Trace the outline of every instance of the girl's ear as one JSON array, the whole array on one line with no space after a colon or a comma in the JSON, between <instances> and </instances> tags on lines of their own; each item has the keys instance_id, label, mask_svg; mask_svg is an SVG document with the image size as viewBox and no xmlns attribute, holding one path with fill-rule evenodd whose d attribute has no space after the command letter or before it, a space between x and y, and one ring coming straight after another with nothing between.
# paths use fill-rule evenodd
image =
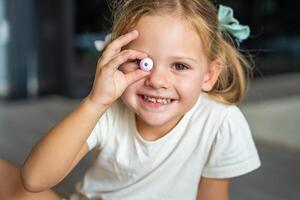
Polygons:
<instances>
[{"instance_id":1,"label":"girl's ear","mask_svg":"<svg viewBox=\"0 0 300 200\"><path fill-rule=\"evenodd\" d=\"M220 58L218 58L216 59L210 63L210 64L205 75L202 85L202 90L206 92L209 92L213 87L216 82L217 82L218 78L224 67L223 63Z\"/></svg>"}]
</instances>

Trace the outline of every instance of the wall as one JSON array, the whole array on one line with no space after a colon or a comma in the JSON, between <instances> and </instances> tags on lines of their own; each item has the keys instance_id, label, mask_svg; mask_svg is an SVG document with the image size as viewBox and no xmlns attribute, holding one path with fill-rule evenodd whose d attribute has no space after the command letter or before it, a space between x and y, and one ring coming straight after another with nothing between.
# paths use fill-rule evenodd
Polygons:
<instances>
[{"instance_id":1,"label":"wall","mask_svg":"<svg viewBox=\"0 0 300 200\"><path fill-rule=\"evenodd\" d=\"M5 0L0 0L0 97L2 97L7 96L8 90L8 86L7 67L7 45L9 37L9 26L5 17Z\"/></svg>"}]
</instances>

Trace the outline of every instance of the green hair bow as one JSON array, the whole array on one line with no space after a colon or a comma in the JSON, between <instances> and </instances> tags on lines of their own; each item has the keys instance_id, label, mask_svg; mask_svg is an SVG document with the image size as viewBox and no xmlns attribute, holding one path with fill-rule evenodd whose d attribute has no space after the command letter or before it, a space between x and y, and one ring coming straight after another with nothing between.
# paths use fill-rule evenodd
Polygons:
<instances>
[{"instance_id":1,"label":"green hair bow","mask_svg":"<svg viewBox=\"0 0 300 200\"><path fill-rule=\"evenodd\" d=\"M234 18L232 8L226 6L220 5L219 6L218 13L218 17L219 27L221 31L226 31L236 39L238 44L249 37L250 33L250 29L249 26L245 25L240 25L238 20Z\"/></svg>"}]
</instances>

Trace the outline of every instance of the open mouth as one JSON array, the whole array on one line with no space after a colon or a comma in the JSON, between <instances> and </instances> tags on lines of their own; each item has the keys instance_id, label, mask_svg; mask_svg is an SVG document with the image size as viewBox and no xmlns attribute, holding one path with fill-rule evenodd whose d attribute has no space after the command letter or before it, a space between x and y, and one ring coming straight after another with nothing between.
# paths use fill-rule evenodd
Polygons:
<instances>
[{"instance_id":1,"label":"open mouth","mask_svg":"<svg viewBox=\"0 0 300 200\"><path fill-rule=\"evenodd\" d=\"M167 105L172 103L175 99L168 98L164 98L160 97L161 98L155 97L153 97L145 95L139 95L141 99L145 102L156 104Z\"/></svg>"}]
</instances>

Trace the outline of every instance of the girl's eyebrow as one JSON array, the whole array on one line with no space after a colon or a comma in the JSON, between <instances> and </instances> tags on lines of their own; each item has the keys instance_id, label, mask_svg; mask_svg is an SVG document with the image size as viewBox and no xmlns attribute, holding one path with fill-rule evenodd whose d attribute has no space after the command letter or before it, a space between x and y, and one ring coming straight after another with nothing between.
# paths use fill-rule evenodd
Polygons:
<instances>
[{"instance_id":1,"label":"girl's eyebrow","mask_svg":"<svg viewBox=\"0 0 300 200\"><path fill-rule=\"evenodd\" d=\"M171 56L171 58L176 59L185 59L190 60L196 63L198 63L198 61L193 58L188 57L184 56Z\"/></svg>"}]
</instances>

